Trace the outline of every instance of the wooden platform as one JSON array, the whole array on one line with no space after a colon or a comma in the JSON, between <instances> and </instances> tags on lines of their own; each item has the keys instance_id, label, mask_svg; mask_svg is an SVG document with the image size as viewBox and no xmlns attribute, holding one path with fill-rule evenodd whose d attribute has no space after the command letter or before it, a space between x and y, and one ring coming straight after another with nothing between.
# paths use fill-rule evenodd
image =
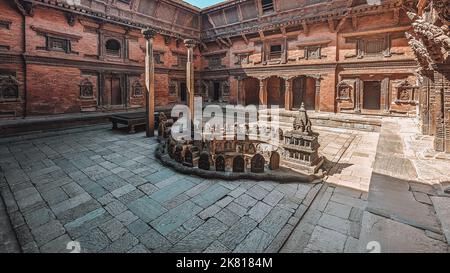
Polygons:
<instances>
[{"instance_id":1,"label":"wooden platform","mask_svg":"<svg viewBox=\"0 0 450 273\"><path fill-rule=\"evenodd\" d=\"M137 125L138 126L146 125L146 123L145 112L141 112L137 113L131 113L116 115L111 116L109 119L112 123L113 125L112 129L118 129L118 124L122 124L127 126L128 128L128 133L132 134L137 132L136 131L135 129ZM155 118L156 120L156 115Z\"/></svg>"}]
</instances>

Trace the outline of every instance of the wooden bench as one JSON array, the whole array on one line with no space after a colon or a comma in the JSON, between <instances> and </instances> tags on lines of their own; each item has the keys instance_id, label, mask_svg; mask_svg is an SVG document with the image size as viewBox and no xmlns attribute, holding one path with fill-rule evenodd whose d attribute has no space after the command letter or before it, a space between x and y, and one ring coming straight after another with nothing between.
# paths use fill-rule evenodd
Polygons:
<instances>
[{"instance_id":1,"label":"wooden bench","mask_svg":"<svg viewBox=\"0 0 450 273\"><path fill-rule=\"evenodd\" d=\"M127 126L128 128L128 133L132 134L136 133L135 127L138 126L145 126L146 124L146 116L145 118L146 113L144 112L140 112L136 113L129 113L114 115L110 117L109 118L113 125L112 129L118 129L117 123L118 124L123 124ZM159 112L155 112L155 128L158 128L158 122ZM167 112L170 114L170 112L168 111L164 111L167 116Z\"/></svg>"},{"instance_id":2,"label":"wooden bench","mask_svg":"<svg viewBox=\"0 0 450 273\"><path fill-rule=\"evenodd\" d=\"M138 113L130 113L111 116L109 119L112 123L113 125L112 129L118 129L117 123L118 124L122 124L127 126L128 128L128 133L132 134L136 133L135 128L137 126L146 125L146 116L145 118L146 113L144 112L140 112Z\"/></svg>"}]
</instances>

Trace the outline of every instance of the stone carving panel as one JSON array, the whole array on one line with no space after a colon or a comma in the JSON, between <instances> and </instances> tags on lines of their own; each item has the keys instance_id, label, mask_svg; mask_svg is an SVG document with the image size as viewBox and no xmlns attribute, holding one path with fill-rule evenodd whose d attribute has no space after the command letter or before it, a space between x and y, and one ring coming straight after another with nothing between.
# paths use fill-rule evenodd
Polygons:
<instances>
[{"instance_id":1,"label":"stone carving panel","mask_svg":"<svg viewBox=\"0 0 450 273\"><path fill-rule=\"evenodd\" d=\"M256 173L263 173L264 171L265 160L263 156L260 154L255 154L252 159L251 162L251 172Z\"/></svg>"},{"instance_id":2,"label":"stone carving panel","mask_svg":"<svg viewBox=\"0 0 450 273\"><path fill-rule=\"evenodd\" d=\"M220 156L217 156L215 164L216 171L219 171L224 172L225 170L225 159L223 155L218 155Z\"/></svg>"},{"instance_id":3,"label":"stone carving panel","mask_svg":"<svg viewBox=\"0 0 450 273\"><path fill-rule=\"evenodd\" d=\"M198 166L201 169L206 170L210 170L210 155L208 153L204 152L200 154L200 156Z\"/></svg>"},{"instance_id":4,"label":"stone carving panel","mask_svg":"<svg viewBox=\"0 0 450 273\"><path fill-rule=\"evenodd\" d=\"M11 100L17 100L18 98L18 92L19 82L12 76L0 76L0 101Z\"/></svg>"},{"instance_id":5,"label":"stone carving panel","mask_svg":"<svg viewBox=\"0 0 450 273\"><path fill-rule=\"evenodd\" d=\"M240 156L236 156L233 160L233 172L244 172L245 170L245 161L243 157L243 156L238 155Z\"/></svg>"},{"instance_id":6,"label":"stone carving panel","mask_svg":"<svg viewBox=\"0 0 450 273\"><path fill-rule=\"evenodd\" d=\"M80 94L81 98L93 98L94 94L93 88L93 84L87 79L85 79L81 82L80 87Z\"/></svg>"}]
</instances>

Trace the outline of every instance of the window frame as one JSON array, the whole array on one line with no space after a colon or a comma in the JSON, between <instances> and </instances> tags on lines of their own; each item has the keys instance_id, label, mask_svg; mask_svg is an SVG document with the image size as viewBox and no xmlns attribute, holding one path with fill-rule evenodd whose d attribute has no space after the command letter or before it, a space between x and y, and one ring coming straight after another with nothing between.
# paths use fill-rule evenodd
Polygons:
<instances>
[{"instance_id":1,"label":"window frame","mask_svg":"<svg viewBox=\"0 0 450 273\"><path fill-rule=\"evenodd\" d=\"M119 39L112 37L107 37L109 38L105 39L104 45L103 45L105 49L105 55L108 57L118 58L122 58L123 52L123 47L122 43ZM117 50L115 50L109 49L107 47L108 42L111 42L109 41L115 41L119 46L119 50L118 48L117 53L118 54L110 53Z\"/></svg>"}]
</instances>

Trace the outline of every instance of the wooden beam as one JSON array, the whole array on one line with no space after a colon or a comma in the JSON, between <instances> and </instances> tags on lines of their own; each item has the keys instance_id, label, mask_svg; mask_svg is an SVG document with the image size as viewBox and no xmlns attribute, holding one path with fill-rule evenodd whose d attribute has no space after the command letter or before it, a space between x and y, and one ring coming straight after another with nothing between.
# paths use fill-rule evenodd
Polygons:
<instances>
[{"instance_id":1,"label":"wooden beam","mask_svg":"<svg viewBox=\"0 0 450 273\"><path fill-rule=\"evenodd\" d=\"M208 51L208 49L207 45L203 42L200 43L201 45L204 49L204 50Z\"/></svg>"},{"instance_id":2,"label":"wooden beam","mask_svg":"<svg viewBox=\"0 0 450 273\"><path fill-rule=\"evenodd\" d=\"M228 43L229 47L232 47L233 43L230 38L231 37L227 37L225 38Z\"/></svg>"},{"instance_id":3,"label":"wooden beam","mask_svg":"<svg viewBox=\"0 0 450 273\"><path fill-rule=\"evenodd\" d=\"M340 31L342 27L345 23L348 17L349 16L346 16L342 18L339 22L336 28L336 32L339 32Z\"/></svg>"},{"instance_id":4,"label":"wooden beam","mask_svg":"<svg viewBox=\"0 0 450 273\"><path fill-rule=\"evenodd\" d=\"M244 40L247 46L249 43L249 41L245 34L243 34L241 35Z\"/></svg>"},{"instance_id":5,"label":"wooden beam","mask_svg":"<svg viewBox=\"0 0 450 273\"><path fill-rule=\"evenodd\" d=\"M355 32L358 28L358 17L354 15L352 17L352 27L354 31L355 29Z\"/></svg>"},{"instance_id":6,"label":"wooden beam","mask_svg":"<svg viewBox=\"0 0 450 273\"><path fill-rule=\"evenodd\" d=\"M306 21L302 22L303 31L306 37L307 35L308 37L309 32L309 28L306 22L304 22Z\"/></svg>"},{"instance_id":7,"label":"wooden beam","mask_svg":"<svg viewBox=\"0 0 450 273\"><path fill-rule=\"evenodd\" d=\"M335 32L335 24L333 18L329 17L331 18L328 18L328 25L330 32L333 32L331 33Z\"/></svg>"},{"instance_id":8,"label":"wooden beam","mask_svg":"<svg viewBox=\"0 0 450 273\"><path fill-rule=\"evenodd\" d=\"M215 41L221 50L223 48L223 44L221 43L219 39L216 39Z\"/></svg>"},{"instance_id":9,"label":"wooden beam","mask_svg":"<svg viewBox=\"0 0 450 273\"><path fill-rule=\"evenodd\" d=\"M266 39L265 38L264 32L260 30L259 33L261 41L262 40Z\"/></svg>"},{"instance_id":10,"label":"wooden beam","mask_svg":"<svg viewBox=\"0 0 450 273\"><path fill-rule=\"evenodd\" d=\"M410 30L411 28L411 26L402 26L404 27L399 27L385 28L376 30L364 31L356 32L342 33L342 37L344 38L361 36L366 35L371 35L383 33L401 32L405 32Z\"/></svg>"},{"instance_id":11,"label":"wooden beam","mask_svg":"<svg viewBox=\"0 0 450 273\"><path fill-rule=\"evenodd\" d=\"M400 20L400 9L395 9L393 12L393 17L394 25L398 25Z\"/></svg>"}]
</instances>

